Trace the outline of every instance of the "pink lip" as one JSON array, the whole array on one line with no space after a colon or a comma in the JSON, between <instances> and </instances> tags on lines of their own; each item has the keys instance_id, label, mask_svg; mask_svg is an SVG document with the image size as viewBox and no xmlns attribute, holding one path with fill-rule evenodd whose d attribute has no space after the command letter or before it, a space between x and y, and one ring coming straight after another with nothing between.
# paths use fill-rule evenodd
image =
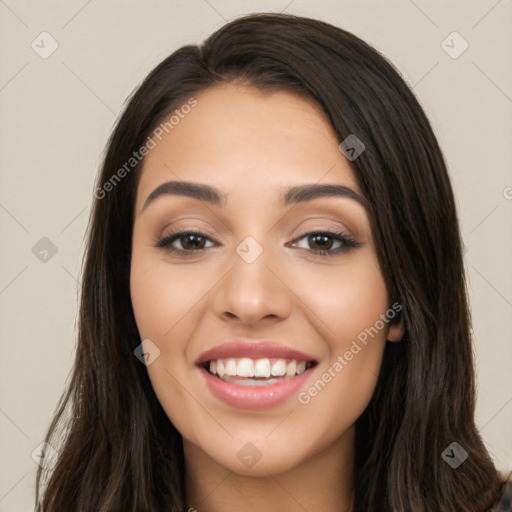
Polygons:
<instances>
[{"instance_id":1,"label":"pink lip","mask_svg":"<svg viewBox=\"0 0 512 512\"><path fill-rule=\"evenodd\" d=\"M287 347L275 342L267 341L229 341L205 351L195 361L208 388L213 395L231 406L244 409L259 410L269 408L277 405L299 391L311 374L310 369L295 377L266 386L244 386L227 382L209 373L204 364L211 360L247 357L255 359L260 358L273 358L294 359L300 361L312 362L315 366L317 361L310 355L295 349Z\"/></svg>"},{"instance_id":2,"label":"pink lip","mask_svg":"<svg viewBox=\"0 0 512 512\"><path fill-rule=\"evenodd\" d=\"M202 353L197 359L194 364L198 365L213 360L218 359L248 357L251 358L272 358L295 359L300 361L313 362L317 361L311 356L298 350L286 347L274 342L266 341L249 341L231 341L212 348Z\"/></svg>"},{"instance_id":3,"label":"pink lip","mask_svg":"<svg viewBox=\"0 0 512 512\"><path fill-rule=\"evenodd\" d=\"M265 386L246 386L229 383L209 373L204 367L200 366L199 369L210 391L213 395L231 406L243 409L260 410L269 408L277 405L283 402L291 396L297 393L309 377L312 369L307 370L303 373L285 381L279 382L273 385Z\"/></svg>"}]
</instances>

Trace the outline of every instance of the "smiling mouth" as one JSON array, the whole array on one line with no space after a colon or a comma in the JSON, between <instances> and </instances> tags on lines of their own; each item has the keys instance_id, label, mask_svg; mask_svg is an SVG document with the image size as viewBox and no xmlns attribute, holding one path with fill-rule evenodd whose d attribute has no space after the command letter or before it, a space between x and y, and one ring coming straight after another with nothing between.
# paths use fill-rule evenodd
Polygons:
<instances>
[{"instance_id":1,"label":"smiling mouth","mask_svg":"<svg viewBox=\"0 0 512 512\"><path fill-rule=\"evenodd\" d=\"M225 358L206 361L199 365L212 375L228 383L246 386L269 386L292 379L316 366L317 362L292 359L276 358L259 358L255 359L246 357L240 358Z\"/></svg>"}]
</instances>

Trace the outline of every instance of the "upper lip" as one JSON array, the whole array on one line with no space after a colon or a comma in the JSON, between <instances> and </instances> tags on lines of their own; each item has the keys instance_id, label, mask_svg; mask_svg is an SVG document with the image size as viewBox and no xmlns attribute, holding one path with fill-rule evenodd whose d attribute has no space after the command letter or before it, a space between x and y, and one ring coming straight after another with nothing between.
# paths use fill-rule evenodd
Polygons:
<instances>
[{"instance_id":1,"label":"upper lip","mask_svg":"<svg viewBox=\"0 0 512 512\"><path fill-rule=\"evenodd\" d=\"M275 358L292 359L309 362L317 362L311 355L293 348L285 346L279 343L270 341L258 341L252 340L250 341L228 341L205 351L196 359L195 364L202 364L216 359L239 358L243 357L254 358Z\"/></svg>"}]
</instances>

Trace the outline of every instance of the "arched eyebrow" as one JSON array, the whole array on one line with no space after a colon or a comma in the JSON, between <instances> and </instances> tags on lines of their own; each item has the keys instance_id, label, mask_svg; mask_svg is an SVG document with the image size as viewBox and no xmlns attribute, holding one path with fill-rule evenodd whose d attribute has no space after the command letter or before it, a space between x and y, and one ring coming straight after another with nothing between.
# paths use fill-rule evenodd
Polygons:
<instances>
[{"instance_id":1,"label":"arched eyebrow","mask_svg":"<svg viewBox=\"0 0 512 512\"><path fill-rule=\"evenodd\" d=\"M140 212L141 213L154 201L158 198L165 195L174 195L190 197L217 206L225 206L227 200L228 194L216 187L210 185L198 183L182 181L169 181L160 185L149 194ZM368 204L367 200L360 194L354 190L346 186L337 184L324 184L314 183L294 186L281 190L280 203L283 207L304 202L323 197L341 197L353 199L367 209Z\"/></svg>"},{"instance_id":2,"label":"arched eyebrow","mask_svg":"<svg viewBox=\"0 0 512 512\"><path fill-rule=\"evenodd\" d=\"M365 208L368 206L368 202L366 198L351 188L343 185L335 184L322 184L316 183L314 184L300 185L287 188L282 195L281 198L282 205L286 206L312 200L317 198L326 197L344 197L352 199L358 202Z\"/></svg>"},{"instance_id":3,"label":"arched eyebrow","mask_svg":"<svg viewBox=\"0 0 512 512\"><path fill-rule=\"evenodd\" d=\"M149 194L141 210L141 213L154 201L158 198L164 195L174 195L190 197L218 206L223 206L226 202L227 194L216 187L205 184L181 181L169 181L160 185Z\"/></svg>"}]
</instances>

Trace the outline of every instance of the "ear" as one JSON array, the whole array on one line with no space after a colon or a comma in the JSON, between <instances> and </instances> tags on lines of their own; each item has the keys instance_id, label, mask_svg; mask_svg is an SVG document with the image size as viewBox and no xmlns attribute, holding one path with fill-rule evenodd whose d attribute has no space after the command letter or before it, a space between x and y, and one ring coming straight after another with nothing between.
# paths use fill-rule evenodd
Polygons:
<instances>
[{"instance_id":1,"label":"ear","mask_svg":"<svg viewBox=\"0 0 512 512\"><path fill-rule=\"evenodd\" d=\"M402 339L404 335L404 328L401 322L397 322L390 325L387 336L387 340L391 342L400 342Z\"/></svg>"}]
</instances>

